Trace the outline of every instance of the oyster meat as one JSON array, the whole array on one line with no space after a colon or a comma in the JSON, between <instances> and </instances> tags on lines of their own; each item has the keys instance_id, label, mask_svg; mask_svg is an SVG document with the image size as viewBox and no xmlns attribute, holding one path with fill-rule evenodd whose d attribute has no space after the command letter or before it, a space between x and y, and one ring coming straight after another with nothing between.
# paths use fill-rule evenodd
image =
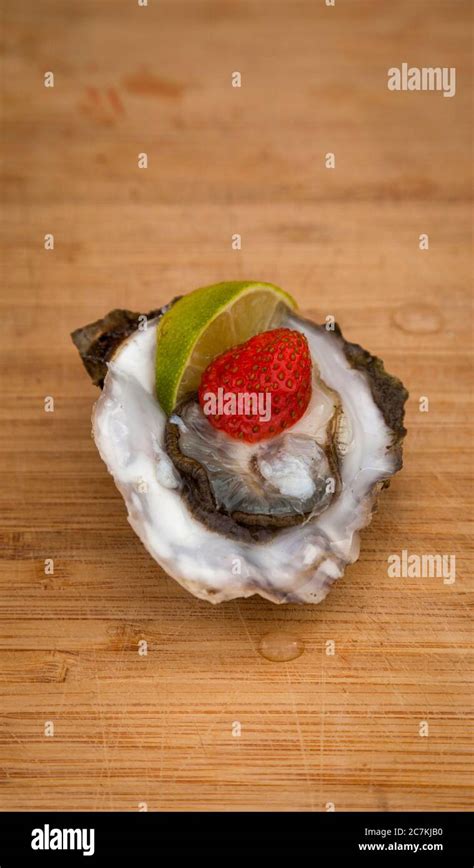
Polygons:
<instances>
[{"instance_id":1,"label":"oyster meat","mask_svg":"<svg viewBox=\"0 0 474 868\"><path fill-rule=\"evenodd\" d=\"M97 447L125 501L130 523L153 558L191 594L214 603L257 594L273 602L320 603L332 584L359 555L359 533L370 521L378 492L402 466L402 451L404 406L408 393L401 382L384 371L383 363L356 344L346 342L337 324L318 326L281 303L274 326L295 330L306 336L313 364L311 401L302 417L288 430L257 443L242 442L213 427L204 414L195 393L188 394L168 417L155 396L156 326L171 305L144 315L118 310L72 334L90 377L102 390L93 412L93 432Z\"/></svg>"}]
</instances>

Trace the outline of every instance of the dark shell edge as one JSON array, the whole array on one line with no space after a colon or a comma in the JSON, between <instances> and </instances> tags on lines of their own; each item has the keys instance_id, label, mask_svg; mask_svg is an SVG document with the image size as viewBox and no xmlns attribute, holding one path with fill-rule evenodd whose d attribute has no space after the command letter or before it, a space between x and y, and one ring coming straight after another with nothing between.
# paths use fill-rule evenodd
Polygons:
<instances>
[{"instance_id":1,"label":"dark shell edge","mask_svg":"<svg viewBox=\"0 0 474 868\"><path fill-rule=\"evenodd\" d=\"M107 364L121 343L133 333L138 328L141 316L149 320L158 318L163 315L177 299L176 297L171 303L160 308L151 311L146 314L142 314L123 309L114 309L104 317L72 332L71 337L79 353L85 368L91 379L93 384L102 388L107 372Z\"/></svg>"}]
</instances>

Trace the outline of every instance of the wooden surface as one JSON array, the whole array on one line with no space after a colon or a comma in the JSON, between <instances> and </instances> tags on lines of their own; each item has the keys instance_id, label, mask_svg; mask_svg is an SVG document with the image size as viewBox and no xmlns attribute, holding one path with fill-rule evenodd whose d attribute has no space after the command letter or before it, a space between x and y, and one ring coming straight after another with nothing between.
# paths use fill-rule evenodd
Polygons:
<instances>
[{"instance_id":1,"label":"wooden surface","mask_svg":"<svg viewBox=\"0 0 474 868\"><path fill-rule=\"evenodd\" d=\"M205 809L346 810L456 809L469 807L469 622L471 428L469 255L469 1L449 0L319 2L151 0L145 9L130 0L32 0L2 4L4 27L3 94L4 197L2 256L6 263L2 297L2 487L0 807L10 809L128 809ZM157 568L127 524L124 506L90 438L90 409L96 397L69 338L69 331L120 305L145 311L201 284L244 277L272 281L295 293L302 307L319 319L334 313L347 336L383 356L389 371L398 374L410 389L404 469L381 499L379 511L363 537L361 556L320 607L277 607L256 598L214 607L191 597ZM403 63L457 67L457 94L451 100L440 93L389 93L386 69ZM456 581L387 578L387 556L402 551L456 555ZM263 635L277 630L304 644L304 654L289 663L269 662L257 651ZM55 234L55 251L42 248L45 233ZM43 73L55 72L55 88L43 87ZM138 153L148 153L148 170L137 169ZM326 152L336 153L336 170L324 166ZM417 247L420 233L429 233L429 251ZM234 232L242 235L242 251L230 249ZM54 397L55 412L44 413L44 396ZM150 643L147 657L136 653L140 638ZM230 87L234 70L242 73L242 88ZM419 396L429 397L429 412L419 412ZM54 558L54 576L43 572L46 558ZM44 736L46 720L54 723L54 737ZM327 640L335 641L335 656L326 655ZM420 736L420 722L428 721L429 736Z\"/></svg>"}]
</instances>

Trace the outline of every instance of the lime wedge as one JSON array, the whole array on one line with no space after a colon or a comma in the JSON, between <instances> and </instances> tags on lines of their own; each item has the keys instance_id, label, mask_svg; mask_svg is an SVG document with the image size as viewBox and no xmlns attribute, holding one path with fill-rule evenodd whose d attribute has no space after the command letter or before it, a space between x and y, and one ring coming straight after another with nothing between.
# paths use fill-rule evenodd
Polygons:
<instances>
[{"instance_id":1,"label":"lime wedge","mask_svg":"<svg viewBox=\"0 0 474 868\"><path fill-rule=\"evenodd\" d=\"M156 388L157 397L166 414L171 414L177 403L187 394L197 389L203 372L212 360L227 349L248 340L252 336L278 326L287 308L296 309L296 303L292 296L272 284L263 283L231 281L200 288L179 299L160 320L157 327Z\"/></svg>"}]
</instances>

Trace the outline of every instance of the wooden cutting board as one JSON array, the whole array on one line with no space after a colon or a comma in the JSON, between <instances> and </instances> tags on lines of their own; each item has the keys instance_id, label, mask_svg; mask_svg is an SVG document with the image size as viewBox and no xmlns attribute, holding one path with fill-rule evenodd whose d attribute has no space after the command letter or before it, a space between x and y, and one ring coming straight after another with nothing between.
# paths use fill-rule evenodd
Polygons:
<instances>
[{"instance_id":1,"label":"wooden cutting board","mask_svg":"<svg viewBox=\"0 0 474 868\"><path fill-rule=\"evenodd\" d=\"M383 810L459 809L469 807L469 651L471 634L468 607L472 544L469 535L469 478L472 468L470 383L469 0L337 1L334 9L314 0L159 0L140 8L133 0L5 1L3 74L4 162L2 244L7 263L2 296L2 487L0 808L5 809L162 809ZM363 536L361 555L321 606L277 606L255 598L214 607L190 596L155 565L127 524L124 506L90 438L90 412L95 396L68 333L117 306L146 311L202 284L243 277L273 281L294 293L303 309L320 321L333 313L347 336L380 355L409 388L405 467L381 499L379 511ZM457 94L388 92L387 68L403 63L457 67ZM388 577L387 557L401 552L456 556L456 580ZM299 647L300 657L275 663L261 655L262 642ZM325 154L335 153L336 169L326 169ZM44 73L53 71L54 88L43 87ZM44 250L44 235L54 234L54 250ZM138 154L148 155L148 169L138 169ZM242 235L241 251L230 246L234 234ZM429 235L429 250L419 250L421 234ZM235 71L241 72L242 87L230 86ZM149 643L147 656L137 653L141 639ZM45 412L46 397L54 398L54 412Z\"/></svg>"}]
</instances>

